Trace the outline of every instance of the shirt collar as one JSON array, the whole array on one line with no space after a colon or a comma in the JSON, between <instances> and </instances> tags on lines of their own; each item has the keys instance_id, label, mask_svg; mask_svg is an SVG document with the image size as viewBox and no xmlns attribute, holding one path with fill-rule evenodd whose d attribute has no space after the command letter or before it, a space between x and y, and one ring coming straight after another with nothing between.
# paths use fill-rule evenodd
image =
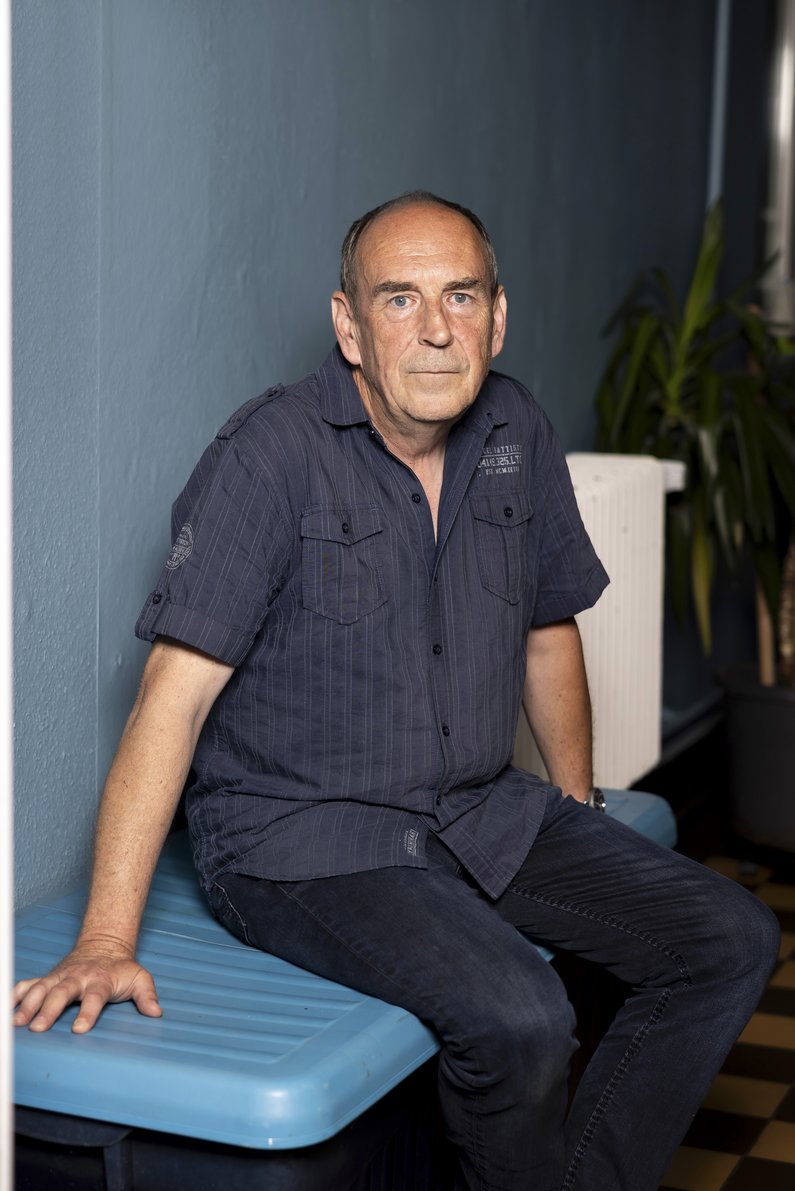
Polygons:
<instances>
[{"instance_id":1,"label":"shirt collar","mask_svg":"<svg viewBox=\"0 0 795 1191\"><path fill-rule=\"evenodd\" d=\"M321 415L326 422L341 427L368 423L368 418L353 377L351 368L337 344L332 350L316 373L320 391ZM489 373L477 398L460 423L474 430L490 432L494 427L507 424L508 418Z\"/></svg>"},{"instance_id":2,"label":"shirt collar","mask_svg":"<svg viewBox=\"0 0 795 1191\"><path fill-rule=\"evenodd\" d=\"M367 423L368 419L349 365L337 345L332 350L316 373L320 389L321 414L324 420L333 425L341 427Z\"/></svg>"}]
</instances>

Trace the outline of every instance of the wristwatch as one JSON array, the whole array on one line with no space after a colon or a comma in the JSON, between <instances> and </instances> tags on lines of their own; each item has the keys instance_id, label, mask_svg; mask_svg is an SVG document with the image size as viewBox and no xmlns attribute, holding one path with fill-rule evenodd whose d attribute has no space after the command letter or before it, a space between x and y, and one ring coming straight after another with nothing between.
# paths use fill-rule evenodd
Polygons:
<instances>
[{"instance_id":1,"label":"wristwatch","mask_svg":"<svg viewBox=\"0 0 795 1191\"><path fill-rule=\"evenodd\" d=\"M587 797L584 801L584 805L588 806L601 812L605 812L606 808L606 801L602 790L598 787L592 787L589 792Z\"/></svg>"}]
</instances>

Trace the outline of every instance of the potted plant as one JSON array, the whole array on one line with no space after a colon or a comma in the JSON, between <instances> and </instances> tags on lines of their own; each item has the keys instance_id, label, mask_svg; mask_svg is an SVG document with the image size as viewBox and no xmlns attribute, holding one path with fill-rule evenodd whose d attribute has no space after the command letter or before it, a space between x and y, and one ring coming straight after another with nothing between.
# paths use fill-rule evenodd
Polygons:
<instances>
[{"instance_id":1,"label":"potted plant","mask_svg":"<svg viewBox=\"0 0 795 1191\"><path fill-rule=\"evenodd\" d=\"M681 460L686 466L685 490L670 499L667 518L667 579L674 609L681 620L692 602L705 654L712 653L712 595L721 563L733 577L743 556L751 558L757 587L758 675L740 673L727 675L727 718L733 782L733 824L738 831L759 841L795 849L795 459L795 342L744 300L764 271L728 297L716 297L717 275L723 252L722 211L717 203L707 213L697 260L683 306L678 304L671 281L662 269L651 269L639 277L604 330L617 336L596 395L599 450Z\"/></svg>"}]
</instances>

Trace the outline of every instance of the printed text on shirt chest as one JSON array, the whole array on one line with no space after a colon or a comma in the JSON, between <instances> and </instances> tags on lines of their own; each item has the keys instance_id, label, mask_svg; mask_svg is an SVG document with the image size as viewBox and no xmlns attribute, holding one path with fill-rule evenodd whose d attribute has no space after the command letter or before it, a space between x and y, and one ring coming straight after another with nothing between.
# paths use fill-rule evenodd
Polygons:
<instances>
[{"instance_id":1,"label":"printed text on shirt chest","mask_svg":"<svg viewBox=\"0 0 795 1191\"><path fill-rule=\"evenodd\" d=\"M495 475L502 475L519 472L522 459L521 443L510 443L501 445L487 446L478 464L478 473L488 476Z\"/></svg>"}]
</instances>

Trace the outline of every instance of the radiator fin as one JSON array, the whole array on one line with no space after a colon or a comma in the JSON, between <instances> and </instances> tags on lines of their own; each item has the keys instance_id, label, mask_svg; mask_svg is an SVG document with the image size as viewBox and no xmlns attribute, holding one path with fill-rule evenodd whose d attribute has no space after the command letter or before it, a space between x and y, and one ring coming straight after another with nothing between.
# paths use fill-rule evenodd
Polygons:
<instances>
[{"instance_id":1,"label":"radiator fin","mask_svg":"<svg viewBox=\"0 0 795 1191\"><path fill-rule=\"evenodd\" d=\"M653 768L660 756L664 489L664 472L660 462L649 457L572 453L567 458L581 515L596 550L612 581L595 607L577 616L583 643L594 716L594 771L596 784L625 789ZM520 713L514 763L546 777L546 772L524 716Z\"/></svg>"}]
</instances>

